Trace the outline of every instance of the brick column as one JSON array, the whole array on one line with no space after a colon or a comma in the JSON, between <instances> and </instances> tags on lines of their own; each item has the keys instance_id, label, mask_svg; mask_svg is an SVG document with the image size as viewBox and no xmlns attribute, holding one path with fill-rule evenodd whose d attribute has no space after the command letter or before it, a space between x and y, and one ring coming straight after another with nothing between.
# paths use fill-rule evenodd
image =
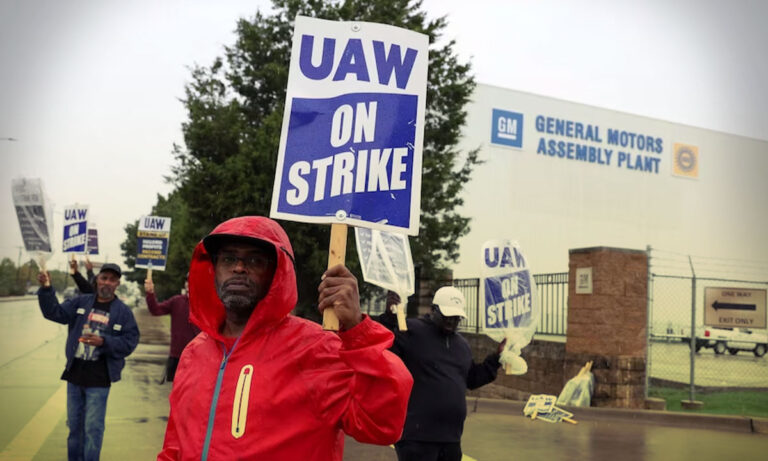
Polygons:
<instances>
[{"instance_id":1,"label":"brick column","mask_svg":"<svg viewBox=\"0 0 768 461\"><path fill-rule=\"evenodd\" d=\"M647 256L644 251L604 247L569 250L569 286L566 355L564 364L566 381L575 375L587 361L592 360L595 385L591 406L631 408L644 408L647 312ZM591 294L587 282L588 268L591 268ZM577 277L577 272L582 276L581 281Z\"/></svg>"}]
</instances>

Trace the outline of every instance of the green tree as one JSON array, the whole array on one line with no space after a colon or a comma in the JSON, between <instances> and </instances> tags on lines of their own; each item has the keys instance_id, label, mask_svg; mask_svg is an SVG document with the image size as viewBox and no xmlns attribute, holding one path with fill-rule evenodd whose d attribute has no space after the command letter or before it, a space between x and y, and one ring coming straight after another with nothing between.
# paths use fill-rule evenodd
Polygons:
<instances>
[{"instance_id":1,"label":"green tree","mask_svg":"<svg viewBox=\"0 0 768 461\"><path fill-rule=\"evenodd\" d=\"M17 276L17 270L12 260L6 257L0 261L0 296L7 296L18 295L16 282Z\"/></svg>"},{"instance_id":2,"label":"green tree","mask_svg":"<svg viewBox=\"0 0 768 461\"><path fill-rule=\"evenodd\" d=\"M6 257L0 261L0 297L7 296L18 296L26 294L28 289L39 287L37 276L39 271L39 267L36 261L31 259L17 268L11 259ZM74 285L68 273L63 271L48 269L52 285L58 293L62 293L69 285Z\"/></svg>"},{"instance_id":3,"label":"green tree","mask_svg":"<svg viewBox=\"0 0 768 461\"><path fill-rule=\"evenodd\" d=\"M177 188L168 199L158 198L158 208L163 202L179 200L185 206L168 211L173 218L172 246L180 239L191 255L191 246L220 222L236 216L269 214L286 90L294 18L298 14L332 20L354 20L384 23L413 30L429 36L430 50L422 177L421 222L419 236L410 242L414 261L421 269L422 277L432 278L458 257L458 239L469 231L469 219L458 214L456 208L462 204L459 194L478 161L477 151L459 152L456 147L466 115L464 107L475 86L469 64L459 62L454 51L454 41L437 44L446 23L445 17L428 21L419 0L357 0L335 1L273 0L275 13L270 16L257 12L253 18L239 20L236 27L237 40L209 67L195 67L192 71L192 82L187 85L184 100L189 119L183 125L185 147L174 146L175 164L171 180ZM298 275L300 315L312 316L311 304L316 300L316 288L326 265L330 227L283 221L295 251ZM349 232L347 264L360 278L353 236ZM128 225L128 240L135 237L135 229ZM136 248L125 242L126 256Z\"/></svg>"},{"instance_id":4,"label":"green tree","mask_svg":"<svg viewBox=\"0 0 768 461\"><path fill-rule=\"evenodd\" d=\"M37 275L39 271L39 267L37 263L34 259L30 259L30 260L22 265L19 271L19 282L23 288L22 287L24 293L31 288L35 288L39 285L37 281Z\"/></svg>"}]
</instances>

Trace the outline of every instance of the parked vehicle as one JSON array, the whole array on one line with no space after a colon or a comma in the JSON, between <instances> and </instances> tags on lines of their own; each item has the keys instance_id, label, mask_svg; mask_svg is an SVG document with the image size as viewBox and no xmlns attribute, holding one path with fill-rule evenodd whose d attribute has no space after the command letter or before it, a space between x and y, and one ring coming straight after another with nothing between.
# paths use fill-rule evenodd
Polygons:
<instances>
[{"instance_id":1,"label":"parked vehicle","mask_svg":"<svg viewBox=\"0 0 768 461\"><path fill-rule=\"evenodd\" d=\"M735 356L739 351L751 351L757 357L763 357L768 350L768 333L740 328L723 328L705 327L701 332L697 327L697 333L695 345L696 352L698 352L703 348L712 348L717 355L723 355L726 351ZM683 342L690 343L690 338L682 337Z\"/></svg>"}]
</instances>

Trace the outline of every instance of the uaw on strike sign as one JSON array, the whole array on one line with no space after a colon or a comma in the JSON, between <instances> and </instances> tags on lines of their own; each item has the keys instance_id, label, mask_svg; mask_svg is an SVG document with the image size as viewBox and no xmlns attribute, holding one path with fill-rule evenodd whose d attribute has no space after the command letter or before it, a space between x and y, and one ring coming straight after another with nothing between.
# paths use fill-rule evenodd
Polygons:
<instances>
[{"instance_id":1,"label":"uaw on strike sign","mask_svg":"<svg viewBox=\"0 0 768 461\"><path fill-rule=\"evenodd\" d=\"M65 253L78 253L82 254L86 252L88 205L83 205L75 204L64 209L64 220L62 250Z\"/></svg>"},{"instance_id":2,"label":"uaw on strike sign","mask_svg":"<svg viewBox=\"0 0 768 461\"><path fill-rule=\"evenodd\" d=\"M46 219L44 196L41 179L36 178L21 178L12 180L12 197L17 215L25 248L29 252L34 251L51 252L51 243L48 225L50 220Z\"/></svg>"},{"instance_id":3,"label":"uaw on strike sign","mask_svg":"<svg viewBox=\"0 0 768 461\"><path fill-rule=\"evenodd\" d=\"M171 217L148 216L144 216L139 219L137 238L137 254L135 263L135 267L140 268L158 270L165 270L169 246L171 223Z\"/></svg>"},{"instance_id":4,"label":"uaw on strike sign","mask_svg":"<svg viewBox=\"0 0 768 461\"><path fill-rule=\"evenodd\" d=\"M285 109L270 217L316 223L340 223L414 235L418 233L420 200L421 164L428 56L428 36L392 26L362 22L336 22L296 16Z\"/></svg>"}]
</instances>

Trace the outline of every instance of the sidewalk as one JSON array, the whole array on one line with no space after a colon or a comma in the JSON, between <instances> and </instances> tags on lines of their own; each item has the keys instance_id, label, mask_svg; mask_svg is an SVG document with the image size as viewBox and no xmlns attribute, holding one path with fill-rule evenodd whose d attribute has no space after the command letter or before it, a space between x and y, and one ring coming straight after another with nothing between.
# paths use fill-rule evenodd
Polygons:
<instances>
[{"instance_id":1,"label":"sidewalk","mask_svg":"<svg viewBox=\"0 0 768 461\"><path fill-rule=\"evenodd\" d=\"M524 402L470 397L468 401L468 413L462 445L468 460L489 461L513 459L634 459L643 460L688 459L704 460L739 459L760 459L768 450L768 420L752 418L706 415L659 411L600 408L568 408L580 424L551 424L526 418L521 414ZM171 387L169 383L159 384L168 350L169 317L153 317L144 309L136 309L134 313L140 326L142 337L137 350L128 358L122 381L115 384L110 394L102 456L106 460L153 460L161 449L169 410L168 397ZM361 444L347 437L344 460L397 461L393 448ZM59 459L66 450L67 430L63 418L35 457L36 461Z\"/></svg>"},{"instance_id":2,"label":"sidewalk","mask_svg":"<svg viewBox=\"0 0 768 461\"><path fill-rule=\"evenodd\" d=\"M719 431L754 433L768 436L768 419L740 416L731 416L688 413L665 411L586 407L561 407L574 414L577 421L597 421L608 422L612 421L627 423L677 427L689 429L705 429ZM525 402L482 398L468 398L468 414L475 412L492 414L521 415Z\"/></svg>"},{"instance_id":3,"label":"sidewalk","mask_svg":"<svg viewBox=\"0 0 768 461\"><path fill-rule=\"evenodd\" d=\"M168 396L171 389L171 383L158 384L163 374L169 348L169 330L170 320L168 316L154 317L145 309L134 309L134 315L139 325L141 336L137 349L127 358L121 381L113 384L109 396L105 426L105 432L101 456L105 460L154 460L161 450L169 411ZM65 419L63 416L33 459L33 461L45 461L61 459L66 453L66 440L68 432Z\"/></svg>"}]
</instances>

